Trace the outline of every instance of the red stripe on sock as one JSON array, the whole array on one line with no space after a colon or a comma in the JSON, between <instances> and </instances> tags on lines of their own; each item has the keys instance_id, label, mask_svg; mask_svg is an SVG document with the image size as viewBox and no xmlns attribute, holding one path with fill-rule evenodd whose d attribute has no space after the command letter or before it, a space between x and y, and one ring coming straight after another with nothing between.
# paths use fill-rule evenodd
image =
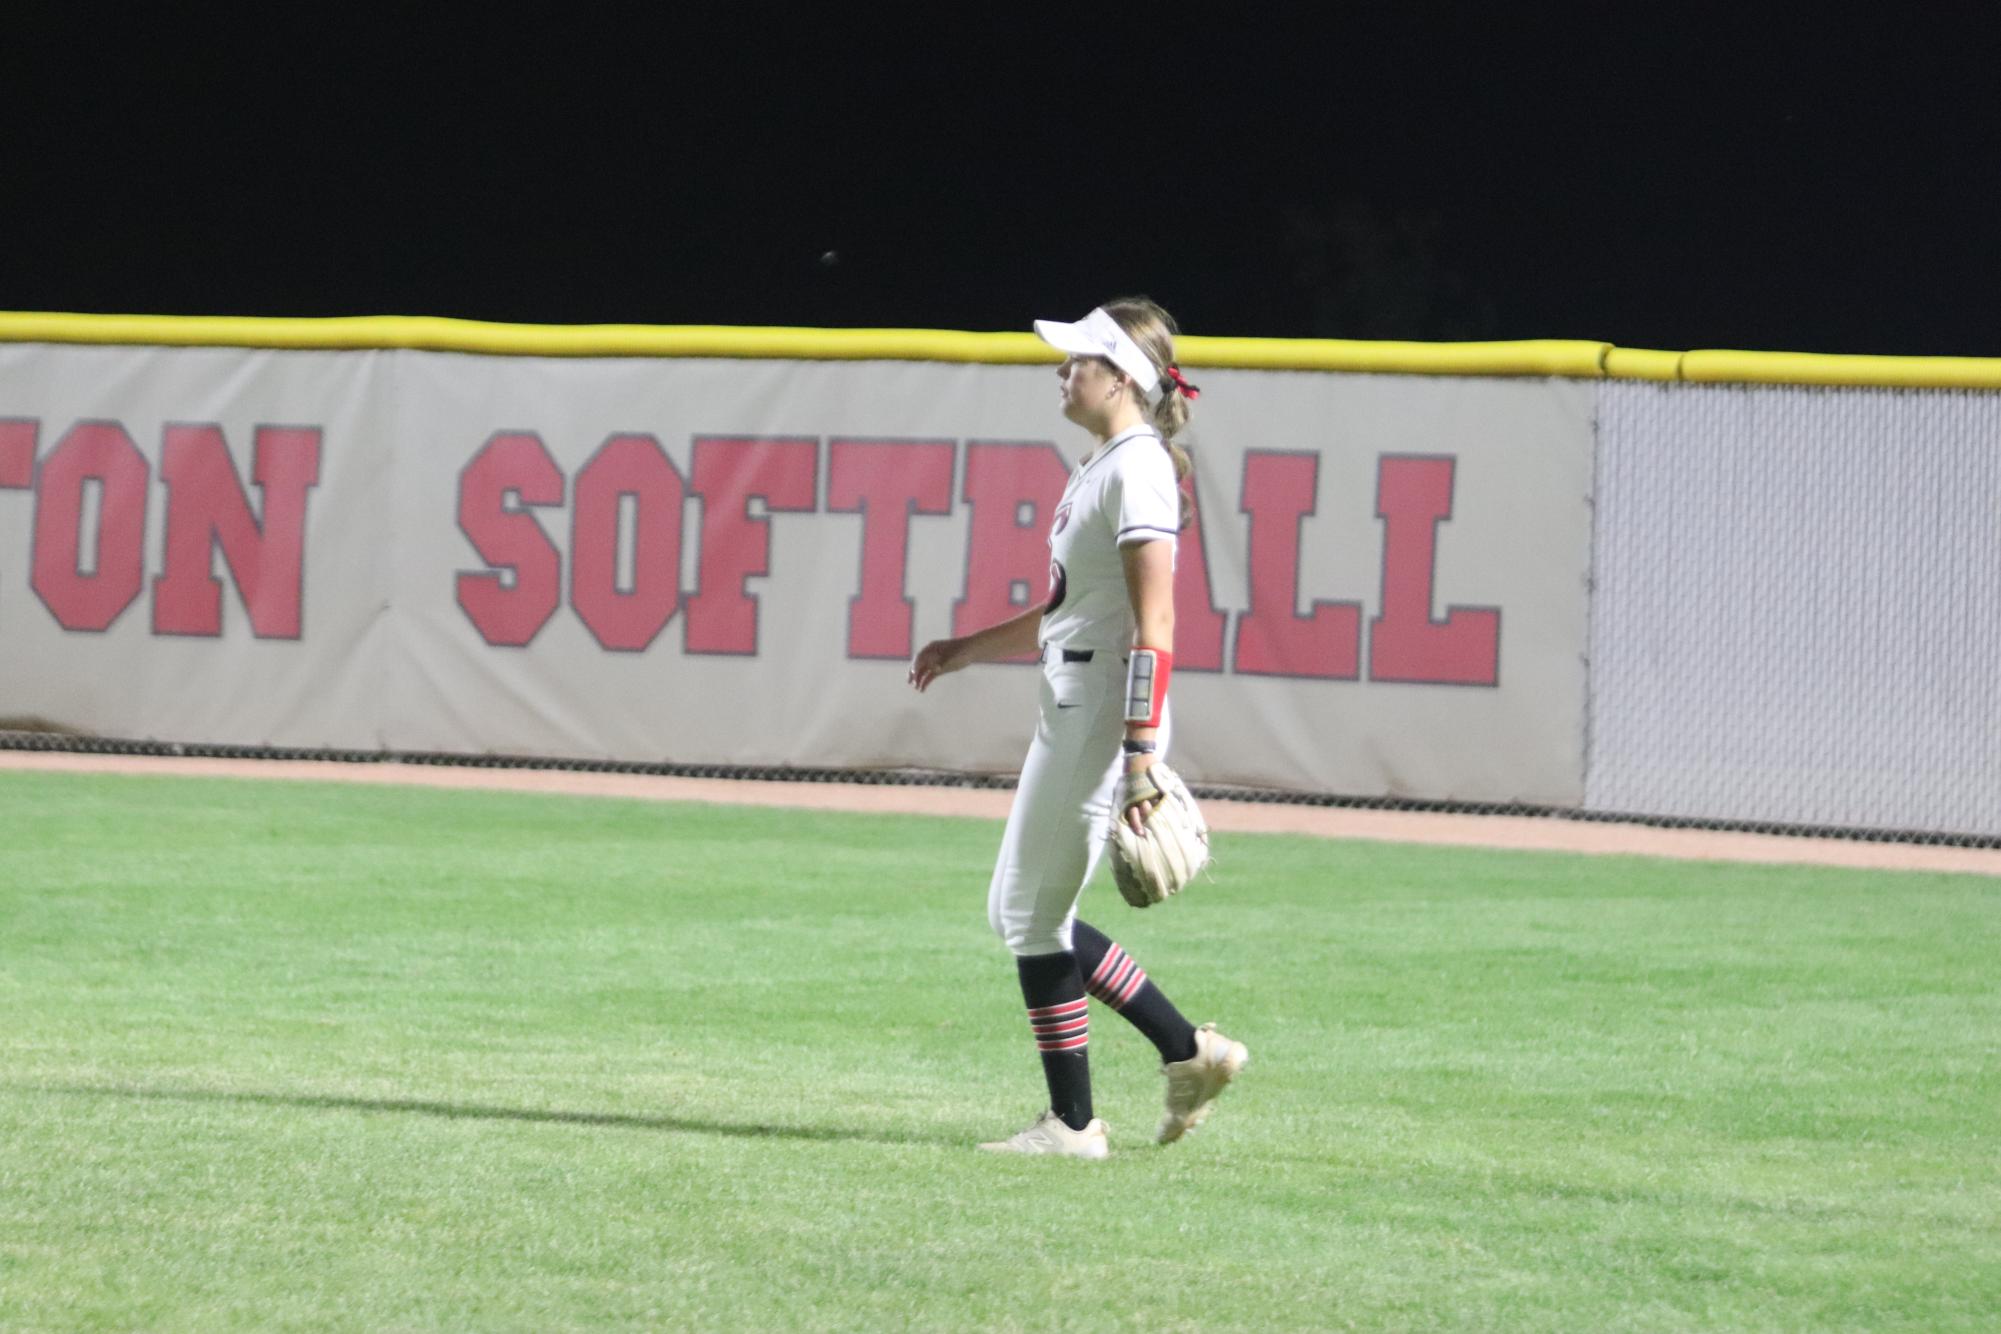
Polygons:
<instances>
[{"instance_id":1,"label":"red stripe on sock","mask_svg":"<svg viewBox=\"0 0 2001 1334\"><path fill-rule=\"evenodd\" d=\"M1040 1051L1069 1051L1083 1048L1088 1040L1089 997L1079 997L1052 1005L1028 1008L1028 1013L1033 1036Z\"/></svg>"},{"instance_id":2,"label":"red stripe on sock","mask_svg":"<svg viewBox=\"0 0 2001 1334\"><path fill-rule=\"evenodd\" d=\"M1128 957L1121 947L1114 942L1089 981L1093 988L1102 984L1109 974L1109 970L1114 970Z\"/></svg>"},{"instance_id":3,"label":"red stripe on sock","mask_svg":"<svg viewBox=\"0 0 2001 1334\"><path fill-rule=\"evenodd\" d=\"M1131 957L1122 955L1119 966L1101 980L1094 977L1091 992L1116 1009L1121 1009L1137 992L1146 979L1146 974Z\"/></svg>"},{"instance_id":4,"label":"red stripe on sock","mask_svg":"<svg viewBox=\"0 0 2001 1334\"><path fill-rule=\"evenodd\" d=\"M1087 1006L1087 998L1080 998L1045 1007L1032 1007L1027 1010L1031 1020L1048 1016L1060 1016L1085 1010Z\"/></svg>"},{"instance_id":5,"label":"red stripe on sock","mask_svg":"<svg viewBox=\"0 0 2001 1334\"><path fill-rule=\"evenodd\" d=\"M1143 970L1135 968L1132 976L1126 984L1122 992L1113 1003L1114 1008L1123 1008L1147 981L1147 976Z\"/></svg>"}]
</instances>

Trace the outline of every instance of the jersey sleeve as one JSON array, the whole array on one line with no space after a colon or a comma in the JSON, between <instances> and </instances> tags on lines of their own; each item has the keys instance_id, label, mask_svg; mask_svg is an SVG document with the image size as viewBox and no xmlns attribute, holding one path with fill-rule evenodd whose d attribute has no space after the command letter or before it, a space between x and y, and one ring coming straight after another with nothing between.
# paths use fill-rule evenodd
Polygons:
<instances>
[{"instance_id":1,"label":"jersey sleeve","mask_svg":"<svg viewBox=\"0 0 2001 1334\"><path fill-rule=\"evenodd\" d=\"M1108 508L1114 521L1115 541L1121 547L1162 539L1175 541L1180 527L1180 494L1171 458L1156 444L1147 441L1145 448L1121 450L1120 469L1111 483Z\"/></svg>"}]
</instances>

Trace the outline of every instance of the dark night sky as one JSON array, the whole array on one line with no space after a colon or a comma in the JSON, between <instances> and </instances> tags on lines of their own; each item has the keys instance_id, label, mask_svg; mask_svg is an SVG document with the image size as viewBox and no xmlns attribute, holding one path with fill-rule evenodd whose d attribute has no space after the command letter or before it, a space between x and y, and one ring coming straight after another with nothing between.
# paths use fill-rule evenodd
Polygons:
<instances>
[{"instance_id":1,"label":"dark night sky","mask_svg":"<svg viewBox=\"0 0 2001 1334\"><path fill-rule=\"evenodd\" d=\"M1836 22L1800 10L1516 7L1407 3L1310 19L1152 20L1142 32L1110 10L843 10L804 26L777 9L736 6L727 31L655 10L646 27L580 29L569 16L333 29L293 15L226 33L191 33L165 19L12 18L4 75L0 309L275 315L409 313L542 322L753 323L1012 329L1134 290L1162 299L1191 333L1414 338L1592 338L1633 345L2000 356L2001 112L1983 31L1894 6Z\"/></svg>"}]
</instances>

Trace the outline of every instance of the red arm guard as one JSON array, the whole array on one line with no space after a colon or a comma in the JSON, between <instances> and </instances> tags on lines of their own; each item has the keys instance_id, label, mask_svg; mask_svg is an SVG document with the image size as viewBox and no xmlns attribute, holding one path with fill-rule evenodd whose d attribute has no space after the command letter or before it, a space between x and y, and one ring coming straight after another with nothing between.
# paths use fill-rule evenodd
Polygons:
<instances>
[{"instance_id":1,"label":"red arm guard","mask_svg":"<svg viewBox=\"0 0 2001 1334\"><path fill-rule=\"evenodd\" d=\"M1164 707L1174 657L1168 649L1134 648L1129 655L1124 721L1129 725L1158 728Z\"/></svg>"}]
</instances>

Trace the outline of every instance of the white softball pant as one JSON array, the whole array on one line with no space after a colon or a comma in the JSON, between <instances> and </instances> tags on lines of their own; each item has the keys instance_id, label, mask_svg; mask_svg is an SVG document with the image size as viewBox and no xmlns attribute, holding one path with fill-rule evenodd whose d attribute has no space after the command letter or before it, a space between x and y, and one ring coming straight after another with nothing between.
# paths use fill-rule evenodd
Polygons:
<instances>
[{"instance_id":1,"label":"white softball pant","mask_svg":"<svg viewBox=\"0 0 2001 1334\"><path fill-rule=\"evenodd\" d=\"M1059 649L1043 650L1038 723L1021 773L989 891L989 920L994 930L1017 957L1070 951L1076 903L1104 855L1120 771L1127 655L1098 649L1089 663L1065 662ZM1171 719L1163 712L1159 754L1164 757Z\"/></svg>"}]
</instances>

